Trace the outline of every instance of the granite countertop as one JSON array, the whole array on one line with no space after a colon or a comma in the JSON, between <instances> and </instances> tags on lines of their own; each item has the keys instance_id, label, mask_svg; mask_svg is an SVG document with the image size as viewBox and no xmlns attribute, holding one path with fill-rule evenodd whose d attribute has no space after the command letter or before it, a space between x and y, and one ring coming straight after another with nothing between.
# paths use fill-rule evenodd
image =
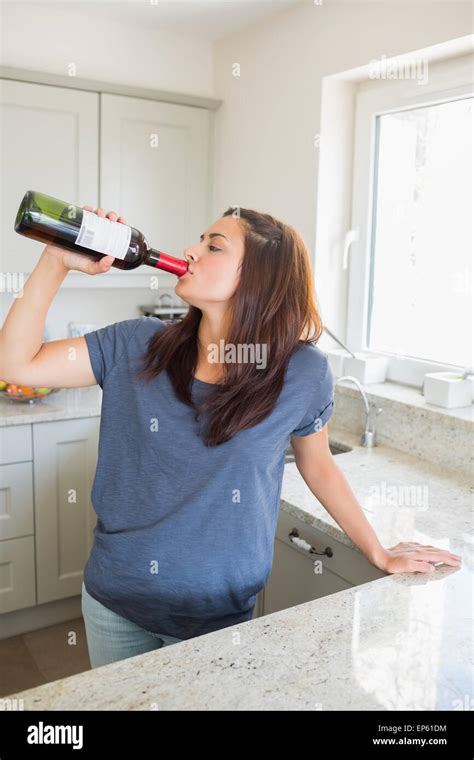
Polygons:
<instances>
[{"instance_id":1,"label":"granite countertop","mask_svg":"<svg viewBox=\"0 0 474 760\"><path fill-rule=\"evenodd\" d=\"M61 389L38 401L32 403L20 402L3 397L0 398L0 427L85 417L94 416L99 416L101 412L102 389L97 385L78 388Z\"/></svg>"},{"instance_id":2,"label":"granite countertop","mask_svg":"<svg viewBox=\"0 0 474 760\"><path fill-rule=\"evenodd\" d=\"M358 438L328 425L331 442L353 445L353 451L336 455L336 460L385 547L405 539L447 548L463 556L461 568L438 566L433 574L395 574L238 625L11 695L23 701L24 710L89 709L159 710L446 710L473 709L472 644L473 639L471 493L467 479L389 447L361 448ZM281 497L281 508L346 544L352 544L309 490L293 463L286 465ZM393 506L389 499L390 487L420 487L415 505Z\"/></svg>"}]
</instances>

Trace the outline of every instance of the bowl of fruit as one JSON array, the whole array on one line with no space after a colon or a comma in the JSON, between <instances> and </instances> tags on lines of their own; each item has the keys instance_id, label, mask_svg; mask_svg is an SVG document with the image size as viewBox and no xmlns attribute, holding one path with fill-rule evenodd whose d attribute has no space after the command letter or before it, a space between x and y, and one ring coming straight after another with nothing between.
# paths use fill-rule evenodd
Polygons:
<instances>
[{"instance_id":1,"label":"bowl of fruit","mask_svg":"<svg viewBox=\"0 0 474 760\"><path fill-rule=\"evenodd\" d=\"M0 398L8 399L13 401L17 401L31 403L45 398L51 394L58 391L60 389L45 388L37 388L10 383L0 380Z\"/></svg>"}]
</instances>

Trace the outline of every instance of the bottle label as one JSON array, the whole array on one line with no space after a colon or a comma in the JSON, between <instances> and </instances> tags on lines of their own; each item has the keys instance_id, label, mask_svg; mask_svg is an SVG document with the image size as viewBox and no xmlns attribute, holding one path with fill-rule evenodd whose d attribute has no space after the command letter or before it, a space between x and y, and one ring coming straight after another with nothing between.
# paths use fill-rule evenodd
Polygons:
<instances>
[{"instance_id":1,"label":"bottle label","mask_svg":"<svg viewBox=\"0 0 474 760\"><path fill-rule=\"evenodd\" d=\"M75 243L84 247L89 248L97 252L113 256L116 258L124 259L129 248L131 236L131 227L122 223L114 222L111 220L84 209L81 226L78 234Z\"/></svg>"}]
</instances>

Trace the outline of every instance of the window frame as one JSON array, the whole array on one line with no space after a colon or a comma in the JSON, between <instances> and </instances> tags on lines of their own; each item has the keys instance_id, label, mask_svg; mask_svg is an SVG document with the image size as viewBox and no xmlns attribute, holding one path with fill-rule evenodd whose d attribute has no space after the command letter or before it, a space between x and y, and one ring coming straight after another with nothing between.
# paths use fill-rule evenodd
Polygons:
<instances>
[{"instance_id":1,"label":"window frame","mask_svg":"<svg viewBox=\"0 0 474 760\"><path fill-rule=\"evenodd\" d=\"M348 344L354 351L369 351L366 340L369 314L369 291L372 257L372 230L375 224L377 117L386 114L465 98L473 94L474 53L452 59L429 64L429 81L425 84L418 84L416 80L369 79L358 84L355 96L354 151L352 193L352 213L351 228L358 231L358 239L349 250L348 263L348 290L346 335ZM448 363L432 362L405 356L403 352L395 353L370 351L388 359L387 380L414 386L422 387L424 374L428 372L465 369Z\"/></svg>"}]
</instances>

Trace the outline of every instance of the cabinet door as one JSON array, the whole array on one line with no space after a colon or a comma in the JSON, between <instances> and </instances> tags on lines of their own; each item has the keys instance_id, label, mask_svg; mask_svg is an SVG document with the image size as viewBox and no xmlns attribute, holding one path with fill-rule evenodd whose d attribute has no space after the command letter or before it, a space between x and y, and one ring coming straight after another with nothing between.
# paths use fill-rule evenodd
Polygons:
<instances>
[{"instance_id":1,"label":"cabinet door","mask_svg":"<svg viewBox=\"0 0 474 760\"><path fill-rule=\"evenodd\" d=\"M10 464L28 461L32 460L31 424L18 424L0 428L0 464Z\"/></svg>"},{"instance_id":2,"label":"cabinet door","mask_svg":"<svg viewBox=\"0 0 474 760\"><path fill-rule=\"evenodd\" d=\"M77 205L94 204L98 198L98 93L10 80L0 80L0 105L1 127L0 146L1 176L0 215L0 254L1 272L29 274L36 264L44 244L17 234L14 230L15 217L24 193L31 188Z\"/></svg>"},{"instance_id":3,"label":"cabinet door","mask_svg":"<svg viewBox=\"0 0 474 760\"><path fill-rule=\"evenodd\" d=\"M274 559L271 572L263 593L263 614L266 615L304 603L349 588L354 585L324 567L322 573L314 574L314 563L319 557L307 554L295 547L289 545L277 538L275 542Z\"/></svg>"},{"instance_id":4,"label":"cabinet door","mask_svg":"<svg viewBox=\"0 0 474 760\"><path fill-rule=\"evenodd\" d=\"M84 567L91 549L96 518L90 499L90 495L96 468L98 448L99 417L37 423L33 427L37 581L38 603L43 603L80 594Z\"/></svg>"},{"instance_id":5,"label":"cabinet door","mask_svg":"<svg viewBox=\"0 0 474 760\"><path fill-rule=\"evenodd\" d=\"M34 534L32 465L31 461L19 463L0 465L0 541Z\"/></svg>"},{"instance_id":6,"label":"cabinet door","mask_svg":"<svg viewBox=\"0 0 474 760\"><path fill-rule=\"evenodd\" d=\"M184 248L197 242L201 233L209 224L210 195L209 178L209 142L212 115L205 109L124 96L101 94L101 176L100 205L106 209L112 209L123 214L130 225L142 231L150 246L184 259ZM126 274L112 268L106 277L140 277L160 274L160 285L175 284L176 277L144 265Z\"/></svg>"},{"instance_id":7,"label":"cabinet door","mask_svg":"<svg viewBox=\"0 0 474 760\"><path fill-rule=\"evenodd\" d=\"M263 592L263 614L268 614L297 605L334 593L387 576L372 564L358 551L336 540L325 532L297 518L281 508L277 528L272 569Z\"/></svg>"},{"instance_id":8,"label":"cabinet door","mask_svg":"<svg viewBox=\"0 0 474 760\"><path fill-rule=\"evenodd\" d=\"M36 602L35 587L34 556L34 536L29 536L4 541L0 541L0 614L10 612L28 607L34 606Z\"/></svg>"}]
</instances>

